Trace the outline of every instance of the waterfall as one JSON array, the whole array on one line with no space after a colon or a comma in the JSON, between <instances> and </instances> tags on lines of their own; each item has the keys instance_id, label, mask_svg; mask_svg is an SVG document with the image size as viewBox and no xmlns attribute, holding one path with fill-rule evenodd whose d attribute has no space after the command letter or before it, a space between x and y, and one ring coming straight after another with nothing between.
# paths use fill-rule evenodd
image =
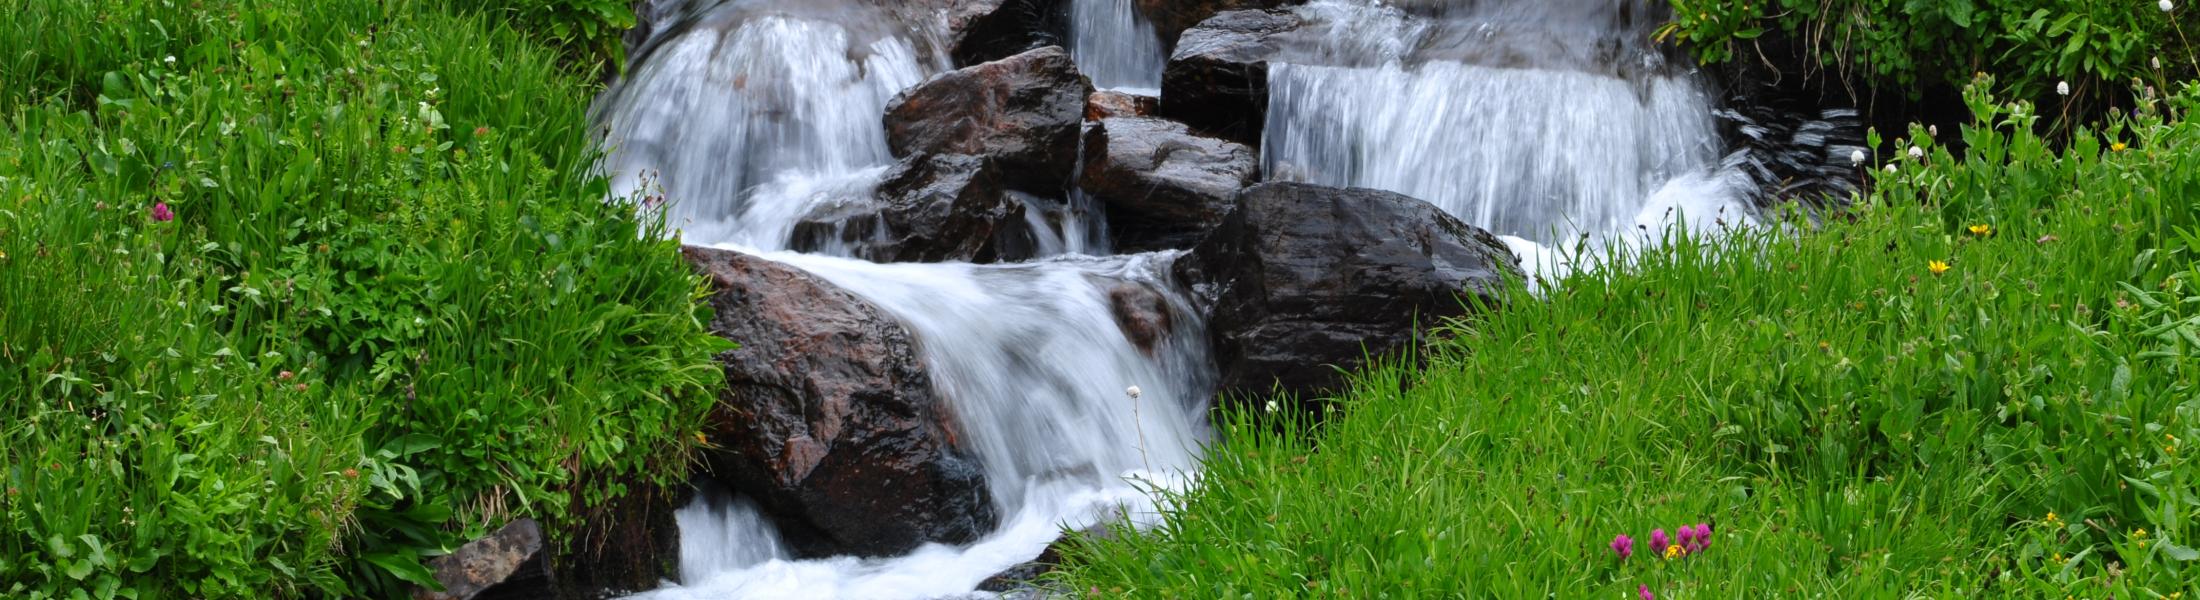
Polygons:
<instances>
[{"instance_id":1,"label":"waterfall","mask_svg":"<svg viewBox=\"0 0 2200 600\"><path fill-rule=\"evenodd\" d=\"M1077 63L1098 88L1119 90L1141 95L1158 96L1167 59L1163 42L1155 28L1134 6L1134 0L1072 0L1071 49Z\"/></svg>"},{"instance_id":2,"label":"waterfall","mask_svg":"<svg viewBox=\"0 0 2200 600\"><path fill-rule=\"evenodd\" d=\"M1501 235L1541 273L1562 275L1561 252L1587 237L1590 248L1639 244L1681 218L1700 226L1739 225L1752 218L1747 177L1726 165L1714 98L1699 73L1650 44L1653 9L1641 2L1602 0L1432 3L1406 8L1370 0L1319 0L1300 9L1302 15L1328 31L1302 59L1270 65L1270 109L1262 147L1264 167L1272 179L1390 190L1428 201L1466 221Z\"/></svg>"}]
</instances>

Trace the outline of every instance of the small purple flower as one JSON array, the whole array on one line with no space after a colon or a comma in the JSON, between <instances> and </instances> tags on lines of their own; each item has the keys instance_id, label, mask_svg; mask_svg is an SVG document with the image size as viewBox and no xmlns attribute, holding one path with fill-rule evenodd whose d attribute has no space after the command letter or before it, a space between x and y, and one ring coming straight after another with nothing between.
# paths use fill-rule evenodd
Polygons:
<instances>
[{"instance_id":1,"label":"small purple flower","mask_svg":"<svg viewBox=\"0 0 2200 600\"><path fill-rule=\"evenodd\" d=\"M1620 534L1611 542L1610 546L1620 559L1624 560L1630 558L1632 553L1633 540L1628 536L1624 534Z\"/></svg>"},{"instance_id":2,"label":"small purple flower","mask_svg":"<svg viewBox=\"0 0 2200 600\"><path fill-rule=\"evenodd\" d=\"M175 217L174 213L165 202L156 202L151 211L151 216L154 221L159 222L167 222L172 221Z\"/></svg>"},{"instance_id":3,"label":"small purple flower","mask_svg":"<svg viewBox=\"0 0 2200 600\"><path fill-rule=\"evenodd\" d=\"M1669 546L1669 539L1664 529L1654 529L1650 537L1653 548L1663 549Z\"/></svg>"},{"instance_id":4,"label":"small purple flower","mask_svg":"<svg viewBox=\"0 0 2200 600\"><path fill-rule=\"evenodd\" d=\"M1655 594L1648 588L1646 584L1638 585L1638 595L1641 600L1656 600Z\"/></svg>"},{"instance_id":5,"label":"small purple flower","mask_svg":"<svg viewBox=\"0 0 2200 600\"><path fill-rule=\"evenodd\" d=\"M1706 523L1699 523L1696 527L1696 537L1698 541L1699 550L1709 548L1712 541L1712 529L1710 524Z\"/></svg>"}]
</instances>

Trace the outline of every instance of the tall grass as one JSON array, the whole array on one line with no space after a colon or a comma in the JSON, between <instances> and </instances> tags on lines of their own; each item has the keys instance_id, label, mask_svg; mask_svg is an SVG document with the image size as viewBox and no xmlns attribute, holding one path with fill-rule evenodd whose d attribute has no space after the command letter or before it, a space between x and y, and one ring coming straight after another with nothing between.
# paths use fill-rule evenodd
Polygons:
<instances>
[{"instance_id":1,"label":"tall grass","mask_svg":"<svg viewBox=\"0 0 2200 600\"><path fill-rule=\"evenodd\" d=\"M1736 238L1683 239L1632 258L1632 267L1574 276L1544 298L1518 297L1502 312L1457 324L1425 369L1376 368L1334 402L1337 417L1318 428L1275 427L1266 413L1232 413L1194 491L1174 498L1164 523L1153 530L1079 542L1057 582L1079 594L1114 597L1635 597L1644 590L1659 597L2173 597L2200 594L2200 448L2200 266L2200 122L2164 118L2166 107L2078 138L2060 157L2035 135L2032 109L1972 94L1980 124L1962 132L1972 153L1955 158L1917 132L1924 160L1903 160L1846 219L1809 230L1769 230ZM1648 542L1651 531L1714 523L1711 546L1669 560ZM2174 99L2178 116L2200 109L2200 86ZM1624 561L1610 546L1621 533L1638 541Z\"/></svg>"},{"instance_id":2,"label":"tall grass","mask_svg":"<svg viewBox=\"0 0 2200 600\"><path fill-rule=\"evenodd\" d=\"M701 286L655 221L605 199L605 183L589 175L588 75L559 68L556 54L484 14L426 3L355 0L272 1L10 0L0 7L0 198L0 578L0 597L292 597L321 594L387 596L404 583L427 581L421 561L519 515L560 521L623 492L622 482L671 481L684 475L683 448L712 399L715 341L696 314Z\"/></svg>"}]
</instances>

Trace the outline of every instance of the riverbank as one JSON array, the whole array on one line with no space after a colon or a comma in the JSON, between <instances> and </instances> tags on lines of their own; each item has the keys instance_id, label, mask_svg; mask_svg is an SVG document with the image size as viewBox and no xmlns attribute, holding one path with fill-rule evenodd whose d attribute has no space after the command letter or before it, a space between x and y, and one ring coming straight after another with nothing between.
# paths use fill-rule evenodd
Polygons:
<instances>
[{"instance_id":1,"label":"riverbank","mask_svg":"<svg viewBox=\"0 0 2200 600\"><path fill-rule=\"evenodd\" d=\"M1338 416L1310 434L1295 424L1278 427L1258 411L1229 413L1196 490L1175 499L1164 524L1150 531L1079 543L1053 582L1075 592L1108 597L1613 597L1759 597L1771 594L2174 597L2191 593L2200 527L2190 517L2200 410L2194 399L2200 246L2200 121L2200 89L2191 88L2101 132L2079 133L2059 157L2031 129L2043 107L2015 113L1981 93L1971 95L1982 125L1959 132L1971 152L1951 156L1918 130L1919 158L1897 157L1850 213L1825 224L1718 239L1682 239L1631 258L1632 267L1575 275L1539 301L1523 294L1504 311L1454 325L1425 368L1375 368L1332 404Z\"/></svg>"},{"instance_id":2,"label":"riverbank","mask_svg":"<svg viewBox=\"0 0 2200 600\"><path fill-rule=\"evenodd\" d=\"M593 157L584 113L595 88L593 70L507 22L520 8L361 1L193 2L37 0L10 3L0 41L0 225L0 505L0 596L205 597L395 596L428 576L422 561L523 516L569 526L636 487L684 482L687 452L720 374L710 356L725 346L706 332L697 304L704 287L655 220L605 198L606 183L584 174Z\"/></svg>"}]
</instances>

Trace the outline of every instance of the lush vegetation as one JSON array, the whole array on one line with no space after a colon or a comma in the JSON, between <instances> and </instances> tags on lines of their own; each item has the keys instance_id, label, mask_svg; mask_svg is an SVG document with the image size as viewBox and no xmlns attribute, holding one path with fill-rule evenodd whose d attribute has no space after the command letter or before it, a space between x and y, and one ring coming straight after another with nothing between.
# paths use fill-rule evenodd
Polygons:
<instances>
[{"instance_id":1,"label":"lush vegetation","mask_svg":"<svg viewBox=\"0 0 2200 600\"><path fill-rule=\"evenodd\" d=\"M491 7L366 0L2 0L0 27L0 508L0 596L14 598L394 596L396 586L426 577L420 561L518 515L566 522L634 483L682 478L684 446L709 404L718 342L704 331L695 301L702 288L655 223L605 199L605 183L585 175L592 158L583 115L592 80Z\"/></svg>"},{"instance_id":2,"label":"lush vegetation","mask_svg":"<svg viewBox=\"0 0 2200 600\"><path fill-rule=\"evenodd\" d=\"M1773 33L1808 46L1826 65L1883 84L1887 89L1913 92L1928 84L1965 85L1975 71L1997 73L2007 92L2044 102L2066 81L2075 97L2125 108L2133 80L2156 86L2200 75L2191 36L2200 36L2196 8L2170 3L2167 11L2155 0L1758 0L1741 3L1723 0L1672 0L1674 19L1662 34L1692 47L1705 62L1755 59L1754 42Z\"/></svg>"},{"instance_id":3,"label":"lush vegetation","mask_svg":"<svg viewBox=\"0 0 2200 600\"><path fill-rule=\"evenodd\" d=\"M2200 87L2058 146L2034 133L2038 114L2028 104L1993 102L1980 80L1969 96L1979 124L1960 133L1970 152L1956 157L1916 131L1920 159L1901 158L1845 219L1730 238L1684 239L1631 258L1631 267L1574 276L1544 299L1518 294L1504 311L1457 325L1423 368L1376 368L1333 405L1337 415L1312 432L1261 413L1232 414L1195 490L1173 498L1167 521L1153 530L1079 542L1058 582L1091 595L1200 598L1351 597L2087 597L2154 598L2200 593L2200 377L2200 120ZM1681 526L1710 525L1709 544L1681 541ZM1676 548L1650 547L1655 528ZM1633 539L1626 556L1613 546L1621 534Z\"/></svg>"}]
</instances>

